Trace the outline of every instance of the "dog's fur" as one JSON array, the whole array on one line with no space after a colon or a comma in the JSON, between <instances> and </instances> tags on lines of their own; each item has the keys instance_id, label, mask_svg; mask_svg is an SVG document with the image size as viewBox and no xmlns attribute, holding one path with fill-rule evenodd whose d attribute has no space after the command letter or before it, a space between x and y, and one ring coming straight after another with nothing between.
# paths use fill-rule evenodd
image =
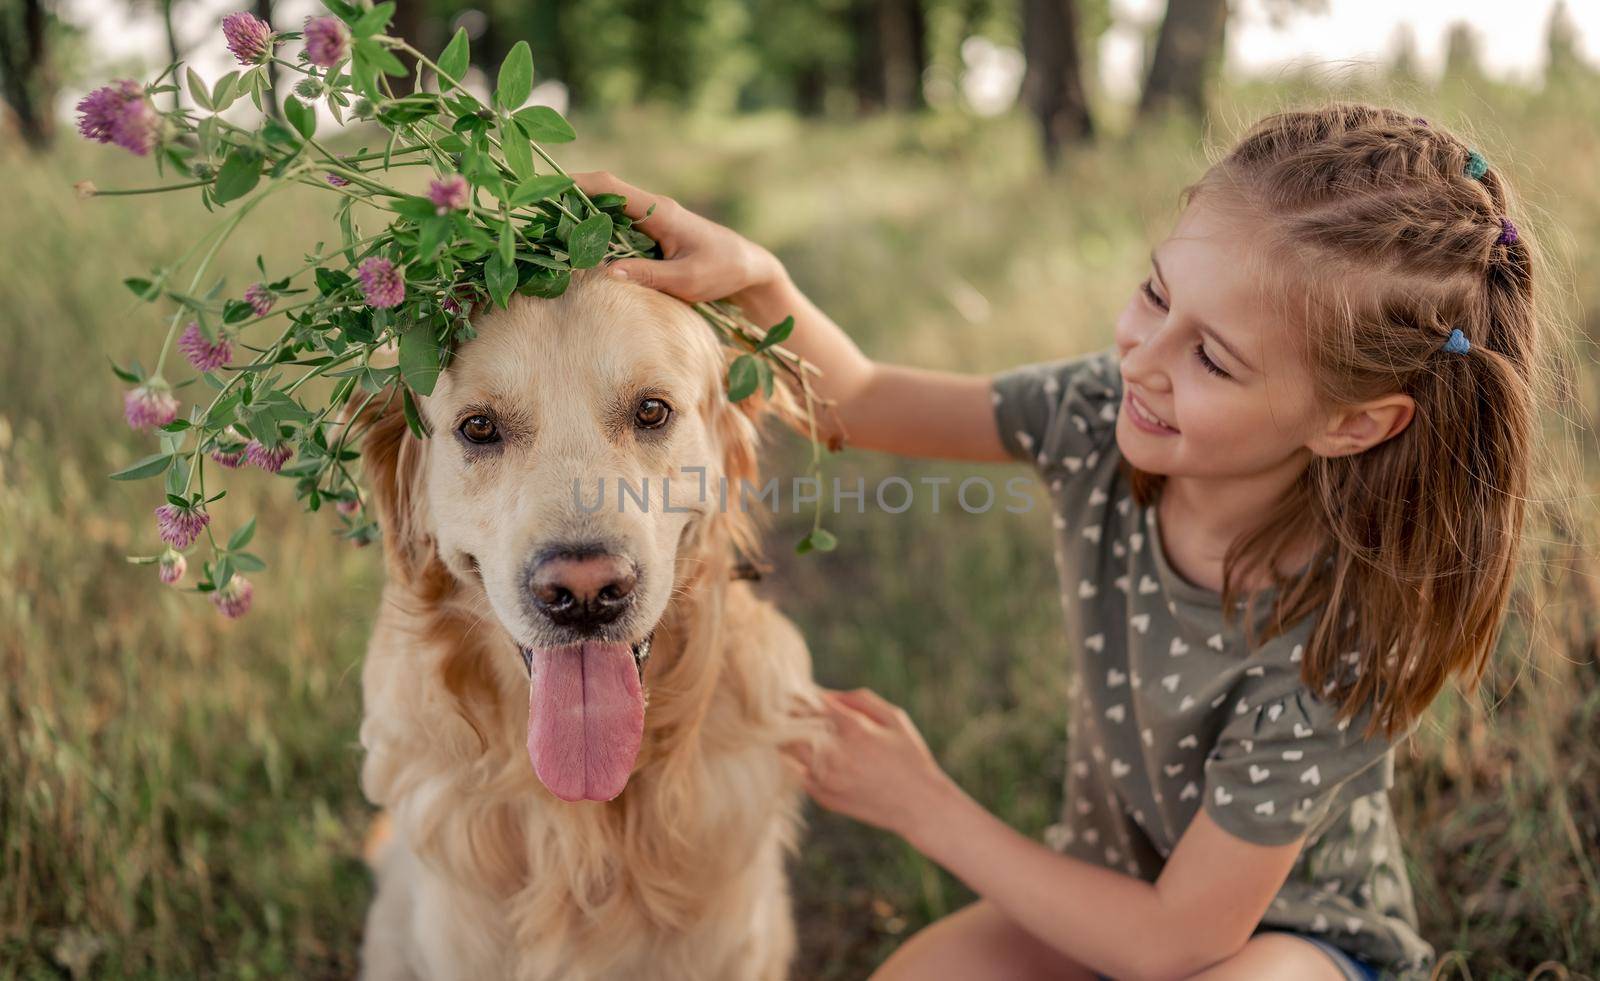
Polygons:
<instances>
[{"instance_id":1,"label":"dog's fur","mask_svg":"<svg viewBox=\"0 0 1600 981\"><path fill-rule=\"evenodd\" d=\"M690 308L665 295L591 272L578 274L560 299L522 299L474 320L479 336L462 345L421 408L431 438L411 434L397 403L361 418L371 424L362 443L372 505L382 527L388 580L364 665L363 791L387 811L390 828L373 858L379 888L367 919L362 958L365 978L766 979L785 977L795 944L783 859L800 835L798 783L777 752L779 743L815 735L788 710L816 702L807 651L795 628L735 576L737 564L753 545L754 525L734 494L718 505L718 478L755 479L759 414L795 411L790 392L730 404L721 388L729 352ZM535 777L526 748L529 681L517 647L554 643L521 599L528 557L551 542L603 540L639 562L638 604L618 627L631 642L654 628L643 742L627 789L613 801L565 803ZM475 405L489 408L502 423L499 451L470 460L456 429ZM628 424L641 392L664 396L675 412L668 432L648 438ZM651 477L651 508L617 507L616 478L638 485ZM574 479L588 505L603 474L607 504L591 514L576 505ZM663 510L657 481L673 475L672 506L688 514ZM695 501L698 479L680 468L706 466L707 501Z\"/></svg>"}]
</instances>

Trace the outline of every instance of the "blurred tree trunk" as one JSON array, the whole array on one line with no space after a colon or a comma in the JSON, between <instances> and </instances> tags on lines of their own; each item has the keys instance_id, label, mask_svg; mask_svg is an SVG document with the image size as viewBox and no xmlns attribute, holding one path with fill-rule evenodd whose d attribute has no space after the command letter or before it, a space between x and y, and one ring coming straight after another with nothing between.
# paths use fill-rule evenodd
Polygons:
<instances>
[{"instance_id":1,"label":"blurred tree trunk","mask_svg":"<svg viewBox=\"0 0 1600 981\"><path fill-rule=\"evenodd\" d=\"M812 118L821 117L825 110L828 81L825 65L818 63L799 69L794 76L794 102L796 111L803 116Z\"/></svg>"},{"instance_id":2,"label":"blurred tree trunk","mask_svg":"<svg viewBox=\"0 0 1600 981\"><path fill-rule=\"evenodd\" d=\"M1147 119L1177 108L1201 118L1205 111L1205 87L1222 56L1228 12L1227 0L1169 0L1139 108L1140 117Z\"/></svg>"},{"instance_id":3,"label":"blurred tree trunk","mask_svg":"<svg viewBox=\"0 0 1600 981\"><path fill-rule=\"evenodd\" d=\"M281 101L279 94L278 79L278 71L270 65L267 71L267 77L270 83L266 99L266 105L262 108L270 115L276 116L281 115L279 108ZM273 18L273 0L254 0L254 15L270 26L274 25Z\"/></svg>"},{"instance_id":4,"label":"blurred tree trunk","mask_svg":"<svg viewBox=\"0 0 1600 981\"><path fill-rule=\"evenodd\" d=\"M852 11L856 38L856 85L859 105L864 113L885 110L911 111L923 107L922 77L926 66L926 22L921 0L859 0Z\"/></svg>"},{"instance_id":5,"label":"blurred tree trunk","mask_svg":"<svg viewBox=\"0 0 1600 981\"><path fill-rule=\"evenodd\" d=\"M45 0L3 0L0 4L0 92L15 119L18 132L30 147L40 150L48 144L54 133L54 121L50 112L55 81L49 67L46 33L51 14L44 8Z\"/></svg>"},{"instance_id":6,"label":"blurred tree trunk","mask_svg":"<svg viewBox=\"0 0 1600 981\"><path fill-rule=\"evenodd\" d=\"M1090 140L1093 135L1093 124L1083 79L1078 37L1078 20L1075 0L1023 0L1023 42L1026 65L1022 91L1023 101L1040 125L1044 156L1048 166L1056 166L1063 145Z\"/></svg>"},{"instance_id":7,"label":"blurred tree trunk","mask_svg":"<svg viewBox=\"0 0 1600 981\"><path fill-rule=\"evenodd\" d=\"M433 48L431 41L423 36L425 7L424 0L398 0L389 32L393 36L402 38L420 50L426 52ZM391 76L388 81L397 96L404 96L413 92L415 76L415 60L410 56L398 50L395 54L409 72L404 76Z\"/></svg>"},{"instance_id":8,"label":"blurred tree trunk","mask_svg":"<svg viewBox=\"0 0 1600 981\"><path fill-rule=\"evenodd\" d=\"M180 60L181 56L180 46L177 39L174 17L175 0L161 0L160 7L169 57L169 64L175 64ZM172 94L172 109L181 109L183 85L179 83Z\"/></svg>"}]
</instances>

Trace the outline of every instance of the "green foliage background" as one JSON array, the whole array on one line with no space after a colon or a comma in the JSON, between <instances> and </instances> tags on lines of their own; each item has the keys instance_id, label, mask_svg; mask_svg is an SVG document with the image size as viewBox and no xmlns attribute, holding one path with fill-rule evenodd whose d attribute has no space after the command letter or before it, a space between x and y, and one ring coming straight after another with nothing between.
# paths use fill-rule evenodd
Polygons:
<instances>
[{"instance_id":1,"label":"green foliage background","mask_svg":"<svg viewBox=\"0 0 1600 981\"><path fill-rule=\"evenodd\" d=\"M106 188L144 180L145 169L107 148L66 143L48 157L0 147L7 188L0 230L0 650L0 977L341 977L351 975L370 882L358 856L370 813L357 788L360 659L382 581L379 555L335 541L331 515L303 515L284 486L254 473L214 507L225 527L259 513L257 607L234 624L121 557L152 549L154 500L103 477L146 450L120 421L120 390L101 360L148 352L161 327L117 282L182 250L203 214L193 202L150 198L78 202L70 184L87 176ZM614 108L573 119L583 137L560 158L572 170L604 167L725 221L778 251L801 284L876 357L985 371L1100 347L1206 152L1266 108L1328 95L1326 86L1280 77L1272 86L1224 89L1210 134L1178 124L1073 152L1057 175L1042 173L1031 124L1019 114L981 123L949 112L827 123L770 111L740 116ZM1551 307L1571 330L1581 403L1564 408L1585 451L1560 491L1587 505L1564 540L1586 543L1587 555L1550 546L1551 564L1532 570L1490 682L1476 699L1441 698L1392 792L1404 829L1425 933L1446 956L1446 976L1521 977L1547 959L1593 974L1600 956L1600 683L1593 432L1600 283L1589 272L1600 258L1600 87L1583 75L1543 92L1481 84L1402 93L1422 115L1476 134L1490 160L1514 174L1550 256ZM909 709L944 765L979 799L1026 833L1038 834L1060 804L1066 664L1044 513L966 515L946 505L941 513L837 515L838 552L797 558L788 547L811 516L783 514L769 536L775 569L761 588L803 627L824 684L873 687ZM961 886L892 838L813 811L812 833L793 869L804 951L796 978L861 978L913 930L969 900ZM242 286L255 252L291 261L324 227L311 194L288 193L275 221L257 223L224 261ZM951 468L847 452L828 468L843 481L950 472ZM769 474L803 473L803 441L780 436L766 462ZM1352 94L1394 99L1386 87Z\"/></svg>"}]
</instances>

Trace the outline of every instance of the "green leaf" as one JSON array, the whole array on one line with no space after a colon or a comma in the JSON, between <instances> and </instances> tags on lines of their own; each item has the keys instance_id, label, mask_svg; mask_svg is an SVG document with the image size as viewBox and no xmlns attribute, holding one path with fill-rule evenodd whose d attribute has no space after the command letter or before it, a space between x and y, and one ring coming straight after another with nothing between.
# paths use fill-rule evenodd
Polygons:
<instances>
[{"instance_id":1,"label":"green leaf","mask_svg":"<svg viewBox=\"0 0 1600 981\"><path fill-rule=\"evenodd\" d=\"M756 351L764 351L780 344L790 336L794 327L794 319L792 315L786 317L783 321L769 329L764 337L757 347Z\"/></svg>"},{"instance_id":2,"label":"green leaf","mask_svg":"<svg viewBox=\"0 0 1600 981\"><path fill-rule=\"evenodd\" d=\"M401 334L399 345L399 364L402 377L408 388L424 396L432 394L440 372L440 349L433 337L431 329L425 324L416 324Z\"/></svg>"},{"instance_id":3,"label":"green leaf","mask_svg":"<svg viewBox=\"0 0 1600 981\"><path fill-rule=\"evenodd\" d=\"M508 166L518 178L524 180L533 176L534 170L531 146L518 126L508 123L501 123L501 148Z\"/></svg>"},{"instance_id":4,"label":"green leaf","mask_svg":"<svg viewBox=\"0 0 1600 981\"><path fill-rule=\"evenodd\" d=\"M403 198L391 199L388 203L397 213L416 222L420 223L437 216L437 206L427 198L416 196L408 196Z\"/></svg>"},{"instance_id":5,"label":"green leaf","mask_svg":"<svg viewBox=\"0 0 1600 981\"><path fill-rule=\"evenodd\" d=\"M213 111L220 112L226 109L241 95L238 84L240 75L239 71L231 71L218 80L212 91L210 100Z\"/></svg>"},{"instance_id":6,"label":"green leaf","mask_svg":"<svg viewBox=\"0 0 1600 981\"><path fill-rule=\"evenodd\" d=\"M227 551L235 551L241 549L248 544L253 537L256 529L256 518L252 517L247 523L236 530L229 540L227 546Z\"/></svg>"},{"instance_id":7,"label":"green leaf","mask_svg":"<svg viewBox=\"0 0 1600 981\"><path fill-rule=\"evenodd\" d=\"M215 586L219 590L225 587L234 574L234 565L230 557L224 555L219 561L214 571Z\"/></svg>"},{"instance_id":8,"label":"green leaf","mask_svg":"<svg viewBox=\"0 0 1600 981\"><path fill-rule=\"evenodd\" d=\"M434 215L419 223L417 255L420 262L427 262L432 260L439 247L445 240L451 228L451 219L447 216Z\"/></svg>"},{"instance_id":9,"label":"green leaf","mask_svg":"<svg viewBox=\"0 0 1600 981\"><path fill-rule=\"evenodd\" d=\"M304 137L309 139L314 135L316 128L316 113L314 108L303 103L295 97L285 98L283 105L283 112L290 124Z\"/></svg>"},{"instance_id":10,"label":"green leaf","mask_svg":"<svg viewBox=\"0 0 1600 981\"><path fill-rule=\"evenodd\" d=\"M531 140L541 143L564 143L576 139L576 133L570 124L555 110L547 106L532 106L514 113L513 117Z\"/></svg>"},{"instance_id":11,"label":"green leaf","mask_svg":"<svg viewBox=\"0 0 1600 981\"><path fill-rule=\"evenodd\" d=\"M569 270L558 270L543 268L534 268L527 280L516 289L519 294L551 299L561 296L570 284L571 274Z\"/></svg>"},{"instance_id":12,"label":"green leaf","mask_svg":"<svg viewBox=\"0 0 1600 981\"><path fill-rule=\"evenodd\" d=\"M124 369L119 366L107 356L109 362L113 371L117 377L126 382L134 384L138 384L143 381L142 377L138 374L136 370L132 371ZM133 368L137 369L137 363L135 363Z\"/></svg>"},{"instance_id":13,"label":"green leaf","mask_svg":"<svg viewBox=\"0 0 1600 981\"><path fill-rule=\"evenodd\" d=\"M504 221L501 225L498 246L499 255L503 264L509 268L513 268L515 260L516 238L512 224L508 221Z\"/></svg>"},{"instance_id":14,"label":"green leaf","mask_svg":"<svg viewBox=\"0 0 1600 981\"><path fill-rule=\"evenodd\" d=\"M170 453L157 453L144 458L124 469L109 475L110 479L125 481L144 479L164 473L174 460L174 455Z\"/></svg>"},{"instance_id":15,"label":"green leaf","mask_svg":"<svg viewBox=\"0 0 1600 981\"><path fill-rule=\"evenodd\" d=\"M586 219L574 227L567 240L570 261L573 268L591 268L598 265L604 257L612 234L612 220L608 215L598 214Z\"/></svg>"},{"instance_id":16,"label":"green leaf","mask_svg":"<svg viewBox=\"0 0 1600 981\"><path fill-rule=\"evenodd\" d=\"M518 184L507 203L512 207L520 207L540 202L555 197L574 186L573 181L568 177L561 175L542 175L532 177Z\"/></svg>"},{"instance_id":17,"label":"green leaf","mask_svg":"<svg viewBox=\"0 0 1600 981\"><path fill-rule=\"evenodd\" d=\"M765 358L759 358L757 363L760 385L764 397L769 399L773 396L774 384L774 375L772 363Z\"/></svg>"},{"instance_id":18,"label":"green leaf","mask_svg":"<svg viewBox=\"0 0 1600 981\"><path fill-rule=\"evenodd\" d=\"M756 360L751 354L740 354L729 367L727 387L729 400L735 402L740 401L754 393L759 384L759 373Z\"/></svg>"},{"instance_id":19,"label":"green leaf","mask_svg":"<svg viewBox=\"0 0 1600 981\"><path fill-rule=\"evenodd\" d=\"M232 324L241 322L250 318L254 312L250 304L242 300L230 299L224 303L223 320L224 324Z\"/></svg>"},{"instance_id":20,"label":"green leaf","mask_svg":"<svg viewBox=\"0 0 1600 981\"><path fill-rule=\"evenodd\" d=\"M152 302L160 296L161 291L151 280L140 278L127 278L122 281L139 298L148 302Z\"/></svg>"},{"instance_id":21,"label":"green leaf","mask_svg":"<svg viewBox=\"0 0 1600 981\"><path fill-rule=\"evenodd\" d=\"M419 439L427 438L427 431L409 388L402 390L404 415L408 425L415 437Z\"/></svg>"},{"instance_id":22,"label":"green leaf","mask_svg":"<svg viewBox=\"0 0 1600 981\"><path fill-rule=\"evenodd\" d=\"M837 540L831 533L821 528L816 528L798 543L795 551L800 554L805 554L813 550L828 552L833 551L837 545Z\"/></svg>"},{"instance_id":23,"label":"green leaf","mask_svg":"<svg viewBox=\"0 0 1600 981\"><path fill-rule=\"evenodd\" d=\"M253 553L241 552L232 556L233 561L238 570L242 572L252 572L261 571L266 568L265 562Z\"/></svg>"},{"instance_id":24,"label":"green leaf","mask_svg":"<svg viewBox=\"0 0 1600 981\"><path fill-rule=\"evenodd\" d=\"M464 78L470 64L469 39L466 31L464 27L458 29L454 36L436 62L442 74L458 83ZM453 83L442 76L439 80L440 92L447 91Z\"/></svg>"},{"instance_id":25,"label":"green leaf","mask_svg":"<svg viewBox=\"0 0 1600 981\"><path fill-rule=\"evenodd\" d=\"M533 68L531 49L526 40L522 40L515 44L502 63L498 75L494 101L496 106L507 111L517 110L528 100L532 90Z\"/></svg>"},{"instance_id":26,"label":"green leaf","mask_svg":"<svg viewBox=\"0 0 1600 981\"><path fill-rule=\"evenodd\" d=\"M358 38L364 39L381 32L388 26L396 8L396 2L386 2L374 6L371 10L367 11L351 24L351 32Z\"/></svg>"},{"instance_id":27,"label":"green leaf","mask_svg":"<svg viewBox=\"0 0 1600 981\"><path fill-rule=\"evenodd\" d=\"M218 173L213 189L214 199L219 203L225 203L236 199L246 194L256 186L261 176L259 153L249 148L235 148L228 155Z\"/></svg>"},{"instance_id":28,"label":"green leaf","mask_svg":"<svg viewBox=\"0 0 1600 981\"><path fill-rule=\"evenodd\" d=\"M508 305L510 294L516 289L518 278L514 263L507 263L499 250L489 255L484 267L485 283L494 302L503 309Z\"/></svg>"},{"instance_id":29,"label":"green leaf","mask_svg":"<svg viewBox=\"0 0 1600 981\"><path fill-rule=\"evenodd\" d=\"M408 74L404 66L393 53L376 41L369 38L363 38L355 42L353 63L356 68L364 67L370 71L380 71L391 76L404 76Z\"/></svg>"},{"instance_id":30,"label":"green leaf","mask_svg":"<svg viewBox=\"0 0 1600 981\"><path fill-rule=\"evenodd\" d=\"M210 111L213 107L210 95L210 91L198 74L191 68L186 68L186 79L191 98L200 108Z\"/></svg>"}]
</instances>

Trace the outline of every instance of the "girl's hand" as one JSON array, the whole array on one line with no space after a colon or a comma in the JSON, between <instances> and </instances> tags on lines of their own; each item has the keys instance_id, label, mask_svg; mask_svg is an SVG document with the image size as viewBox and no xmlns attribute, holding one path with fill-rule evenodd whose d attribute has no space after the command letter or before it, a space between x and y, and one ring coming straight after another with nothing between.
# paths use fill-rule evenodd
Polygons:
<instances>
[{"instance_id":1,"label":"girl's hand","mask_svg":"<svg viewBox=\"0 0 1600 981\"><path fill-rule=\"evenodd\" d=\"M823 716L833 731L833 739L815 748L803 743L785 744L783 752L800 770L805 790L822 806L910 839L920 826L937 819L936 814L954 796L948 792L956 788L939 767L907 713L866 688L847 692L822 689Z\"/></svg>"},{"instance_id":2,"label":"girl's hand","mask_svg":"<svg viewBox=\"0 0 1600 981\"><path fill-rule=\"evenodd\" d=\"M786 277L782 265L770 252L742 236L679 205L674 199L637 188L604 171L572 174L575 183L588 195L607 193L625 196L624 213L634 220L634 226L660 244L664 260L626 259L612 261L606 268L610 275L621 275L689 302L729 299L739 302L740 296L780 282Z\"/></svg>"}]
</instances>

